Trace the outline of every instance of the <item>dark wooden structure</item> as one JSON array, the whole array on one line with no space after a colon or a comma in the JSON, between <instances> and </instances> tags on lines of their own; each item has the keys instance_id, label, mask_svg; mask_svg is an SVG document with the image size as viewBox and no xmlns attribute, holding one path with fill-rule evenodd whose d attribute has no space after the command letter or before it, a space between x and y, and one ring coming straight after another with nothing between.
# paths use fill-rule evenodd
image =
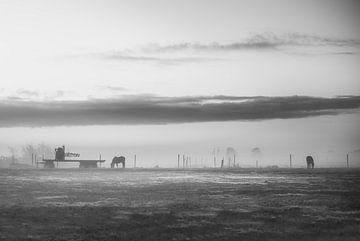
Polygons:
<instances>
[{"instance_id":1,"label":"dark wooden structure","mask_svg":"<svg viewBox=\"0 0 360 241\"><path fill-rule=\"evenodd\" d=\"M80 155L76 153L66 153L65 150L65 146L63 146L55 149L55 159L43 159L42 162L37 162L44 165L44 168L55 168L55 163L64 162L78 162L79 164L79 168L96 168L98 167L98 163L102 163L106 161L105 160L101 160L101 158L98 160L91 160L71 159L67 159L64 157L79 157Z\"/></svg>"}]
</instances>

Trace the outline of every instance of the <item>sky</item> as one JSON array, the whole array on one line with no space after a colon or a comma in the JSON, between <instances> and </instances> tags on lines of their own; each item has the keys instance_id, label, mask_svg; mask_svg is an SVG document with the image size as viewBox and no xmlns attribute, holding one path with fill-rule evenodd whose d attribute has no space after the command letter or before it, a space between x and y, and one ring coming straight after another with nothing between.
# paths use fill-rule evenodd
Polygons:
<instances>
[{"instance_id":1,"label":"sky","mask_svg":"<svg viewBox=\"0 0 360 241\"><path fill-rule=\"evenodd\" d=\"M257 158L262 166L273 165L286 166L291 152L298 167L305 165L305 155L313 155L318 166L343 166L346 154L350 154L352 166L360 166L360 134L359 130L360 82L360 3L355 0L327 0L309 1L278 0L268 1L198 0L194 1L154 0L150 1L132 0L44 1L0 0L0 155L8 155L8 147L43 142L55 147L63 145L87 158L102 156L109 160L116 155L125 155L130 162L137 153L139 165L146 167L156 166L172 167L177 165L177 154L191 155L199 166L210 165L214 148L219 150L217 159L226 158L226 147L232 147L237 151L239 166L253 166ZM253 148L258 148L261 153L254 154Z\"/></svg>"}]
</instances>

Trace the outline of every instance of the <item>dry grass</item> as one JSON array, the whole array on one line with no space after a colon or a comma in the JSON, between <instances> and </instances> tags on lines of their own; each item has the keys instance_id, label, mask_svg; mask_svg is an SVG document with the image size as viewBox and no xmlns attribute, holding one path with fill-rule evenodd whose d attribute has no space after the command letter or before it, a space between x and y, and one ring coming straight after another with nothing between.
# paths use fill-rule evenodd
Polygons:
<instances>
[{"instance_id":1,"label":"dry grass","mask_svg":"<svg viewBox=\"0 0 360 241\"><path fill-rule=\"evenodd\" d=\"M360 170L321 169L309 171L300 169L257 170L161 170L112 170L108 169L86 170L77 169L57 170L20 170L0 169L0 239L5 240L360 240Z\"/></svg>"}]
</instances>

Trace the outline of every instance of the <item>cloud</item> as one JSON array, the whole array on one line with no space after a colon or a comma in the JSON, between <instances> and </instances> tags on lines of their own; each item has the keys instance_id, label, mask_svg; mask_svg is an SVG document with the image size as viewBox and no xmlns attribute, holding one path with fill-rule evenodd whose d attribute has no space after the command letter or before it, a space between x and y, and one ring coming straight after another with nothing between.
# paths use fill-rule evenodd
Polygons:
<instances>
[{"instance_id":1,"label":"cloud","mask_svg":"<svg viewBox=\"0 0 360 241\"><path fill-rule=\"evenodd\" d=\"M210 61L214 61L219 58L202 57L196 56L168 56L150 55L147 53L136 51L132 51L126 50L128 51L110 51L102 53L95 53L86 56L92 58L103 60L119 61L136 62L152 62L160 64L170 64L191 63L196 63Z\"/></svg>"},{"instance_id":2,"label":"cloud","mask_svg":"<svg viewBox=\"0 0 360 241\"><path fill-rule=\"evenodd\" d=\"M360 40L352 39L343 39L324 37L313 35L309 35L297 33L289 33L285 34L277 35L273 33L257 33L259 34L254 34L250 37L242 41L235 42L224 44L214 42L210 44L192 43L184 43L169 45L163 45L163 46L155 44L150 45L144 50L164 52L173 51L196 50L219 51L217 50L233 51L251 49L276 49L281 47L290 46L313 46L317 47L324 46L349 47L360 47ZM352 52L343 52L347 54Z\"/></svg>"},{"instance_id":3,"label":"cloud","mask_svg":"<svg viewBox=\"0 0 360 241\"><path fill-rule=\"evenodd\" d=\"M220 43L216 42L208 43L197 43L187 42L164 45L154 43L142 47L138 49L134 49L116 50L99 53L94 53L86 55L87 58L111 61L142 62L149 62L161 64L169 64L198 63L212 61L225 60L226 58L213 54L221 51L234 52L238 52L248 50L255 50L259 51L263 50L284 51L291 54L298 54L303 52L309 54L349 55L355 54L359 53L360 40L354 39L343 39L326 37L296 33L276 34L268 32L269 33L261 33L253 34L249 37L245 39L228 43ZM296 50L303 47L313 47L308 52L303 49Z\"/></svg>"},{"instance_id":4,"label":"cloud","mask_svg":"<svg viewBox=\"0 0 360 241\"><path fill-rule=\"evenodd\" d=\"M165 124L221 121L282 119L299 118L323 115L336 115L346 110L360 108L360 96L345 96L333 98L326 98L299 96L279 97L248 97L226 96L161 97L148 95L138 95L134 96L125 96L114 99L95 99L84 101L53 101L45 102L10 100L0 102L0 127L12 127L16 126L31 127L56 126L103 125Z\"/></svg>"},{"instance_id":5,"label":"cloud","mask_svg":"<svg viewBox=\"0 0 360 241\"><path fill-rule=\"evenodd\" d=\"M123 87L117 86L96 86L99 88L103 90L105 90L113 92L125 92L129 90Z\"/></svg>"},{"instance_id":6,"label":"cloud","mask_svg":"<svg viewBox=\"0 0 360 241\"><path fill-rule=\"evenodd\" d=\"M17 93L18 97L27 98L35 97L39 96L39 92L35 91L25 90L18 90Z\"/></svg>"},{"instance_id":7,"label":"cloud","mask_svg":"<svg viewBox=\"0 0 360 241\"><path fill-rule=\"evenodd\" d=\"M43 100L47 101L54 100L58 100L68 97L66 96L74 92L72 91L64 90L48 91L50 90L43 91L31 90L21 89L17 89L17 90L0 95L0 101L26 101Z\"/></svg>"}]
</instances>

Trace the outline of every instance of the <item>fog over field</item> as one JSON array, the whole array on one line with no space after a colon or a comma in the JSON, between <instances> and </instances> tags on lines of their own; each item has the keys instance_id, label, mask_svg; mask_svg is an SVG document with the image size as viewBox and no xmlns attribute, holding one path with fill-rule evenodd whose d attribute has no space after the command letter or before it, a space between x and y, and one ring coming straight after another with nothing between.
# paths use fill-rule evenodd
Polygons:
<instances>
[{"instance_id":1,"label":"fog over field","mask_svg":"<svg viewBox=\"0 0 360 241\"><path fill-rule=\"evenodd\" d=\"M98 157L100 153L109 161L114 155L123 155L131 159L137 154L142 167L158 166L175 167L179 153L210 161L213 148L220 148L219 159L224 158L227 147L233 147L238 154L240 166L255 166L251 151L255 146L262 150L261 165L287 166L289 154L294 154L296 166L303 166L305 155L313 155L321 167L343 167L347 153L351 156L352 166L359 166L360 135L359 130L359 95L360 33L358 27L360 5L355 1L276 1L272 3L265 1L169 1L157 0L151 3L142 1L59 1L54 4L41 0L30 2L0 1L0 50L1 80L0 95L0 154L9 156L8 146L17 148L19 153L22 145L44 143L54 148L64 145L87 158Z\"/></svg>"}]
</instances>

